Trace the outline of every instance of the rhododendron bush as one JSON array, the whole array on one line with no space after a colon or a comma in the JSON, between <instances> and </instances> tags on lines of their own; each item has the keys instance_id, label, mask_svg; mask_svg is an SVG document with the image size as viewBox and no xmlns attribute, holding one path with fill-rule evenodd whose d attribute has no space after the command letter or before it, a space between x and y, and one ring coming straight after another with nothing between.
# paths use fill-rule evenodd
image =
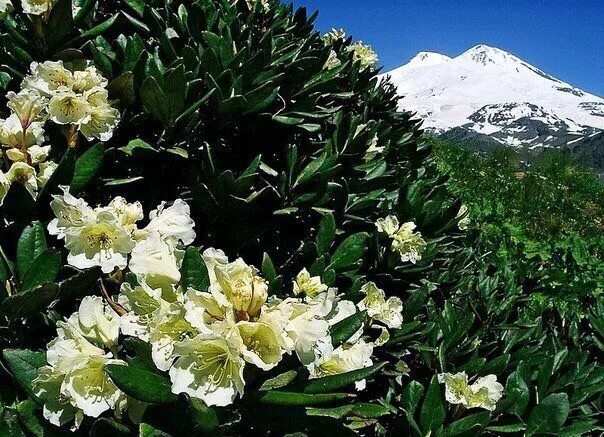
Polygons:
<instances>
[{"instance_id":1,"label":"rhododendron bush","mask_svg":"<svg viewBox=\"0 0 604 437\"><path fill-rule=\"evenodd\" d=\"M0 227L0 346L3 350L0 435L49 435L55 433L93 435L226 435L299 433L457 435L481 429L541 432L558 423L541 420L547 405L570 409L568 391L529 393L539 358L557 357L549 371L555 373L577 364L581 350L561 352L533 325L523 331L530 310L501 304L499 278L481 270L466 231L472 226L465 207L448 193L417 122L408 113L398 112L394 86L378 77L377 56L371 47L336 30L321 36L305 10L271 0L122 0L0 0L0 89L0 141L2 148ZM589 394L598 370L583 363L577 372L588 372L581 390ZM518 323L522 340L494 331ZM589 411L575 421L590 427Z\"/></svg>"}]
</instances>

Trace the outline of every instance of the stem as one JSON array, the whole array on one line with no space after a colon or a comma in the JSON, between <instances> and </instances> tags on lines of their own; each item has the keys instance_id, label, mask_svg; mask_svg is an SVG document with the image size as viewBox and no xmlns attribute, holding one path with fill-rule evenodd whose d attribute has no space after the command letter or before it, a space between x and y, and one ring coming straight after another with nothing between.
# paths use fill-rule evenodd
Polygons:
<instances>
[{"instance_id":1,"label":"stem","mask_svg":"<svg viewBox=\"0 0 604 437\"><path fill-rule=\"evenodd\" d=\"M70 127L69 132L67 137L68 143L68 147L71 148L76 148L79 137L79 132L78 134L77 126L72 124Z\"/></svg>"},{"instance_id":2,"label":"stem","mask_svg":"<svg viewBox=\"0 0 604 437\"><path fill-rule=\"evenodd\" d=\"M22 127L21 148L21 152L23 153L25 162L29 165L32 163L31 158L28 152L27 145L27 136L26 138L27 132L27 127Z\"/></svg>"},{"instance_id":3,"label":"stem","mask_svg":"<svg viewBox=\"0 0 604 437\"><path fill-rule=\"evenodd\" d=\"M122 306L118 303L113 300L109 295L105 287L104 283L102 279L99 279L100 289L101 289L101 293L104 299L113 310L120 316L122 316L128 313L128 311Z\"/></svg>"}]
</instances>

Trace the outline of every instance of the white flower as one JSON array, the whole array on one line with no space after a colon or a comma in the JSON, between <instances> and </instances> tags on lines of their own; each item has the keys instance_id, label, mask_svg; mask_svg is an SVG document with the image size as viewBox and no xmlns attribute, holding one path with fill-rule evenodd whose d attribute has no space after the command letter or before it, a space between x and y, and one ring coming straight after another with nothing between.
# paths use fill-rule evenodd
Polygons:
<instances>
[{"instance_id":1,"label":"white flower","mask_svg":"<svg viewBox=\"0 0 604 437\"><path fill-rule=\"evenodd\" d=\"M14 9L11 0L0 0L0 16L4 15L4 14L12 12Z\"/></svg>"},{"instance_id":2,"label":"white flower","mask_svg":"<svg viewBox=\"0 0 604 437\"><path fill-rule=\"evenodd\" d=\"M58 166L58 164L52 161L44 162L39 164L39 171L37 177L37 182L39 187L41 188L45 185L52 175Z\"/></svg>"},{"instance_id":3,"label":"white flower","mask_svg":"<svg viewBox=\"0 0 604 437\"><path fill-rule=\"evenodd\" d=\"M23 128L16 114L12 114L5 120L0 120L0 143L7 147L17 148L21 148L24 142L26 148L36 145L42 144L44 140L44 130L41 122L32 122L27 128L25 132L25 137L23 137Z\"/></svg>"},{"instance_id":4,"label":"white flower","mask_svg":"<svg viewBox=\"0 0 604 437\"><path fill-rule=\"evenodd\" d=\"M400 226L399 222L396 216L390 215L386 217L378 219L376 223L376 228L377 226L378 231L385 233L390 237L393 238Z\"/></svg>"},{"instance_id":5,"label":"white flower","mask_svg":"<svg viewBox=\"0 0 604 437\"><path fill-rule=\"evenodd\" d=\"M181 302L176 302L171 304L167 310L163 311L155 312L148 324L149 332L149 340L152 350L152 358L157 368L163 371L167 371L170 367L175 358L174 352L174 348L177 343L186 338L197 334L198 332L185 318L186 311Z\"/></svg>"},{"instance_id":6,"label":"white flower","mask_svg":"<svg viewBox=\"0 0 604 437\"><path fill-rule=\"evenodd\" d=\"M128 203L123 197L119 196L113 199L109 204L107 208L113 210L119 218L123 226L133 231L136 229L136 223L144 218L143 208L141 202Z\"/></svg>"},{"instance_id":7,"label":"white flower","mask_svg":"<svg viewBox=\"0 0 604 437\"><path fill-rule=\"evenodd\" d=\"M166 203L162 202L157 209L151 212L149 216L150 220L149 224L141 231L141 234L159 233L162 238L175 244L179 241L186 245L190 244L195 240L194 222L190 216L190 206L184 201L178 198L170 207L166 208Z\"/></svg>"},{"instance_id":8,"label":"white flower","mask_svg":"<svg viewBox=\"0 0 604 437\"><path fill-rule=\"evenodd\" d=\"M325 64L325 68L329 70L339 66L341 65L341 62L337 54L334 50L330 50L330 52L327 60Z\"/></svg>"},{"instance_id":9,"label":"white flower","mask_svg":"<svg viewBox=\"0 0 604 437\"><path fill-rule=\"evenodd\" d=\"M161 289L153 289L144 282L141 285L133 286L126 282L121 287L118 302L129 312L120 318L120 331L126 335L133 336L147 342L149 341L149 325L153 318L157 318L160 313L169 310L170 302L163 298Z\"/></svg>"},{"instance_id":10,"label":"white flower","mask_svg":"<svg viewBox=\"0 0 604 437\"><path fill-rule=\"evenodd\" d=\"M261 5L262 10L266 12L270 10L269 0L246 0L249 9L253 10L255 6L257 3Z\"/></svg>"},{"instance_id":11,"label":"white flower","mask_svg":"<svg viewBox=\"0 0 604 437\"><path fill-rule=\"evenodd\" d=\"M28 14L35 15L42 15L48 13L53 7L57 0L21 0L22 2L23 11Z\"/></svg>"},{"instance_id":12,"label":"white flower","mask_svg":"<svg viewBox=\"0 0 604 437\"><path fill-rule=\"evenodd\" d=\"M375 53L370 45L364 44L360 41L353 43L349 48L348 46L348 51L353 52L353 59L360 62L360 66L362 70L363 70L369 67L374 68L377 64L379 59L376 53Z\"/></svg>"},{"instance_id":13,"label":"white flower","mask_svg":"<svg viewBox=\"0 0 604 437\"><path fill-rule=\"evenodd\" d=\"M74 79L72 72L65 68L62 61L46 61L42 63L33 62L31 65L31 74L24 79L22 84L22 88L27 89L32 89L37 91L43 96L51 98L59 90L65 91L69 90L73 83ZM42 3L45 0L34 0Z\"/></svg>"},{"instance_id":14,"label":"white flower","mask_svg":"<svg viewBox=\"0 0 604 437\"><path fill-rule=\"evenodd\" d=\"M414 222L407 222L399 226L398 219L394 216L390 215L385 218L380 219L376 222L376 226L380 232L384 232L392 239L391 250L399 253L402 262L410 262L414 264L421 260L422 254L427 246L426 242L422 237L421 232L415 232L416 226Z\"/></svg>"},{"instance_id":15,"label":"white flower","mask_svg":"<svg viewBox=\"0 0 604 437\"><path fill-rule=\"evenodd\" d=\"M49 100L48 110L49 116L52 121L58 124L69 124L82 125L91 122L91 107L87 100L82 95L69 91L67 92L62 92L55 95Z\"/></svg>"},{"instance_id":16,"label":"white flower","mask_svg":"<svg viewBox=\"0 0 604 437\"><path fill-rule=\"evenodd\" d=\"M437 375L439 382L445 384L445 398L450 403L463 405L467 408L483 408L492 411L496 408L496 404L503 394L503 386L497 382L497 378L494 374L479 378L472 384L468 386L468 375L464 372L454 374L446 373Z\"/></svg>"},{"instance_id":17,"label":"white flower","mask_svg":"<svg viewBox=\"0 0 604 437\"><path fill-rule=\"evenodd\" d=\"M177 394L186 393L193 397L201 399L209 406L224 406L232 404L237 395L242 395L244 391L243 371L245 363L239 354L238 348L223 337L198 335L194 338L184 340L175 346L174 353L178 357L169 372L172 383L172 391Z\"/></svg>"},{"instance_id":18,"label":"white flower","mask_svg":"<svg viewBox=\"0 0 604 437\"><path fill-rule=\"evenodd\" d=\"M52 424L61 425L75 418L77 428L81 422L83 414L95 417L111 409L121 412L126 406L127 398L113 383L105 371L106 364L126 364L120 360L113 359L111 354L89 342L87 336L100 344L115 345L116 336L114 315L108 314L95 297L87 297L82 302L78 312L74 313L67 321L57 323L57 337L48 344L47 359L48 365L41 368L37 377L33 382L36 393L45 401L43 414Z\"/></svg>"},{"instance_id":19,"label":"white flower","mask_svg":"<svg viewBox=\"0 0 604 437\"><path fill-rule=\"evenodd\" d=\"M92 357L82 366L74 369L67 374L61 388L61 393L70 399L71 403L83 411L86 416L97 417L106 411L113 409L118 411L124 409L127 401L125 394L116 387L104 369L107 364L126 364L120 360L109 359L102 357Z\"/></svg>"},{"instance_id":20,"label":"white flower","mask_svg":"<svg viewBox=\"0 0 604 437\"><path fill-rule=\"evenodd\" d=\"M86 339L97 344L101 344L109 348L117 345L120 324L119 317L103 300L100 296L85 296L81 303L78 312L73 315L67 322L76 326Z\"/></svg>"},{"instance_id":21,"label":"white flower","mask_svg":"<svg viewBox=\"0 0 604 437\"><path fill-rule=\"evenodd\" d=\"M179 257L174 247L170 244L162 239L158 233L153 233L147 238L137 242L132 251L131 259L129 265L130 270L139 278L139 282L146 281L151 287L155 288L168 287L179 282L181 277L179 269Z\"/></svg>"},{"instance_id":22,"label":"white flower","mask_svg":"<svg viewBox=\"0 0 604 437\"><path fill-rule=\"evenodd\" d=\"M11 183L18 182L22 183L32 196L35 197L38 187L36 176L36 170L31 166L23 162L17 162L12 164L9 170L6 174L6 177L10 184Z\"/></svg>"},{"instance_id":23,"label":"white flower","mask_svg":"<svg viewBox=\"0 0 604 437\"><path fill-rule=\"evenodd\" d=\"M44 117L42 116L46 107L46 99L40 95L37 90L29 89L26 88L21 90L18 94L13 92L7 93L8 106L14 113L19 120L22 127L27 129L34 121L43 121Z\"/></svg>"},{"instance_id":24,"label":"white flower","mask_svg":"<svg viewBox=\"0 0 604 437\"><path fill-rule=\"evenodd\" d=\"M71 88L74 92L83 93L87 92L95 88L104 88L108 85L108 81L102 76L94 66L89 66L84 69L85 70L73 71L73 82Z\"/></svg>"},{"instance_id":25,"label":"white flower","mask_svg":"<svg viewBox=\"0 0 604 437\"><path fill-rule=\"evenodd\" d=\"M215 284L216 282L215 268L220 265L224 266L224 265L228 264L228 258L222 250L218 250L213 248L207 248L202 254L202 258L206 266L210 280L210 284Z\"/></svg>"},{"instance_id":26,"label":"white flower","mask_svg":"<svg viewBox=\"0 0 604 437\"><path fill-rule=\"evenodd\" d=\"M85 223L95 219L95 211L88 205L86 201L80 198L76 198L69 193L69 187L65 186L61 186L64 195L54 195L50 205L56 217L49 223L48 228L50 234L55 235L60 239L65 238L65 232L68 228L75 227L81 227Z\"/></svg>"},{"instance_id":27,"label":"white flower","mask_svg":"<svg viewBox=\"0 0 604 437\"><path fill-rule=\"evenodd\" d=\"M8 179L6 175L6 174L1 171L0 172L0 206L2 205L7 194L10 188L11 183Z\"/></svg>"},{"instance_id":28,"label":"white flower","mask_svg":"<svg viewBox=\"0 0 604 437\"><path fill-rule=\"evenodd\" d=\"M310 366L311 378L315 378L344 373L368 367L373 364L371 357L374 347L373 343L366 343L362 339L351 345L346 344L339 347L329 354L324 354L320 357ZM357 385L357 389L364 389L364 383Z\"/></svg>"},{"instance_id":29,"label":"white flower","mask_svg":"<svg viewBox=\"0 0 604 437\"><path fill-rule=\"evenodd\" d=\"M344 29L338 29L332 28L332 30L324 35L323 38L326 44L332 44L337 41L346 39L346 33Z\"/></svg>"},{"instance_id":30,"label":"white flower","mask_svg":"<svg viewBox=\"0 0 604 437\"><path fill-rule=\"evenodd\" d=\"M105 210L103 211L95 212L95 217L84 222L82 226L66 228L65 233L65 246L70 252L68 256L68 264L81 269L100 266L104 273L111 273L115 268L124 269L127 264L127 256L132 250L135 244L130 234L121 224L118 218L113 212Z\"/></svg>"},{"instance_id":31,"label":"white flower","mask_svg":"<svg viewBox=\"0 0 604 437\"><path fill-rule=\"evenodd\" d=\"M105 105L91 107L88 114L89 116L88 121L81 123L80 130L85 137L89 140L96 138L102 141L108 141L113 136L113 132L119 123L120 119L120 115L118 110L107 104Z\"/></svg>"},{"instance_id":32,"label":"white flower","mask_svg":"<svg viewBox=\"0 0 604 437\"><path fill-rule=\"evenodd\" d=\"M323 284L321 280L320 276L311 277L308 271L304 267L298 274L293 284L293 291L294 295L303 294L307 296L312 297L327 290L327 285Z\"/></svg>"},{"instance_id":33,"label":"white flower","mask_svg":"<svg viewBox=\"0 0 604 437\"><path fill-rule=\"evenodd\" d=\"M248 316L253 318L258 316L262 307L266 301L268 296L268 285L261 277L257 276L254 268L248 265L241 259L237 259L236 261L225 265L220 265L215 268L215 272L218 283L229 301L235 310Z\"/></svg>"},{"instance_id":34,"label":"white flower","mask_svg":"<svg viewBox=\"0 0 604 437\"><path fill-rule=\"evenodd\" d=\"M266 371L276 366L280 362L283 353L279 336L270 325L264 323L240 321L234 327L231 334L234 344L239 344L239 348L244 360Z\"/></svg>"},{"instance_id":35,"label":"white flower","mask_svg":"<svg viewBox=\"0 0 604 437\"><path fill-rule=\"evenodd\" d=\"M376 286L374 282L368 282L362 286L361 291L366 296L358 304L359 310L367 310L368 315L375 320L381 322L389 328L397 329L401 327L403 321L402 316L403 305L401 299L397 297L391 297L386 300L384 291Z\"/></svg>"}]
</instances>

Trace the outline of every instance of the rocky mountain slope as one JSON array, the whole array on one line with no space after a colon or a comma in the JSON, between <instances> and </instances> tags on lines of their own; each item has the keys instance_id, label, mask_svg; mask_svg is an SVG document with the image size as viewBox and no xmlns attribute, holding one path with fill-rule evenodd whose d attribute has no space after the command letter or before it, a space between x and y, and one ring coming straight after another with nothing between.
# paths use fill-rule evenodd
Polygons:
<instances>
[{"instance_id":1,"label":"rocky mountain slope","mask_svg":"<svg viewBox=\"0 0 604 437\"><path fill-rule=\"evenodd\" d=\"M575 87L544 72L504 50L484 45L478 45L454 58L431 52L420 52L408 63L387 73L403 97L400 102L401 108L412 111L425 120L424 127L434 133L489 148L508 146L524 151L538 151L549 148L566 148L583 157L602 155L602 133L604 129L604 99Z\"/></svg>"}]
</instances>

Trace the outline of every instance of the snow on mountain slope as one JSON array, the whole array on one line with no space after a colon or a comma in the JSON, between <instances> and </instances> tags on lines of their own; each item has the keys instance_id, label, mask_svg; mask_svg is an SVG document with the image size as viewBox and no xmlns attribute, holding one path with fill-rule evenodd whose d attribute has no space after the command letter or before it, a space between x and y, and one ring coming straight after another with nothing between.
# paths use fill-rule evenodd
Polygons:
<instances>
[{"instance_id":1,"label":"snow on mountain slope","mask_svg":"<svg viewBox=\"0 0 604 437\"><path fill-rule=\"evenodd\" d=\"M404 98L400 100L400 108L414 112L425 119L424 127L435 132L442 133L461 127L469 133L486 136L504 145L529 148L542 147L557 147L567 142L604 129L604 99L576 88L547 74L504 50L484 45L478 45L454 58L431 52L420 52L408 63L386 74L397 87L399 92Z\"/></svg>"}]
</instances>

